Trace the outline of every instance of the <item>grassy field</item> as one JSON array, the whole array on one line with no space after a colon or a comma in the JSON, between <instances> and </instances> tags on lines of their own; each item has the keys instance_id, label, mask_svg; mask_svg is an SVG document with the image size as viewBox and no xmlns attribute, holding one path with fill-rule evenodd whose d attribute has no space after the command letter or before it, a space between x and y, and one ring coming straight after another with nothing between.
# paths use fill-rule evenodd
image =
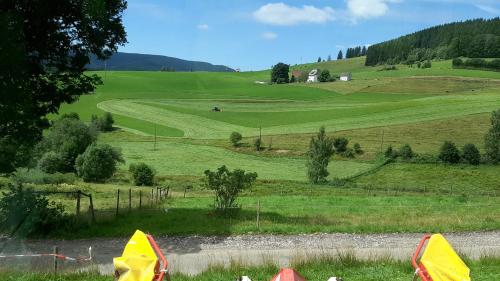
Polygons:
<instances>
[{"instance_id":1,"label":"grassy field","mask_svg":"<svg viewBox=\"0 0 500 281\"><path fill-rule=\"evenodd\" d=\"M306 71L312 68L328 69L335 74L347 71L353 72L353 81L315 84L263 85L254 82L269 80L269 71L241 73L207 73L117 72L97 73L103 76L104 82L93 95L83 97L75 104L64 106L62 112L77 111L85 121L100 110L112 112L120 130L100 135L99 141L121 148L126 163L120 167L119 175L107 184L78 184L74 186L42 188L80 189L94 194L100 217L98 224L74 233L53 233L62 237L126 236L137 227L156 234L237 234L255 232L278 233L349 232L371 233L376 232L467 231L500 229L500 205L497 167L486 165L474 166L458 165L394 163L372 171L377 165L377 155L389 145L396 147L409 143L416 153L436 155L443 141L452 140L459 146L473 142L483 151L484 136L490 125L489 114L500 106L500 80L495 72L451 69L451 61L434 62L431 69L420 69L399 65L393 71L380 71L380 67L364 67L364 58L292 67ZM356 177L343 186L312 186L306 183L306 151L311 137L323 124L331 136L346 136L353 143L360 143L365 153L350 160L335 156L329 167L329 180ZM128 164L144 162L154 167L163 185L172 187L173 196L158 209L137 211L114 218L115 192L120 188L126 194L130 183L126 172ZM222 165L257 172L259 181L252 192L246 191L239 201L242 210L231 219L212 215L213 195L202 187L203 170L217 168ZM245 137L240 148L231 147L227 138L232 131L238 131ZM253 140L262 132L265 150L260 152L252 150ZM255 229L256 205L259 199L262 205L261 230ZM56 197L73 212L73 199ZM183 193L185 186L193 186L184 199ZM222 112L210 112L214 106L222 107ZM122 207L127 208L127 199L122 196ZM142 189L148 195L151 189ZM133 187L134 194L141 190Z\"/></svg>"},{"instance_id":2,"label":"grassy field","mask_svg":"<svg viewBox=\"0 0 500 281\"><path fill-rule=\"evenodd\" d=\"M250 190L245 191L237 202L241 209L228 218L213 214L213 193L203 188L201 178L189 177L162 177L162 186L170 186L169 199L158 205L151 201L151 189L144 187L133 187L127 184L125 176L118 182L105 184L91 184L77 183L73 185L47 186L37 186L38 190L64 191L79 190L93 194L98 223L76 230L61 229L53 231L50 236L68 239L98 237L126 237L137 228L158 235L229 235L255 233L266 233L289 234L327 232L362 233L407 232L443 232L495 230L500 228L500 191L495 180L495 170L493 166L486 174L472 168L449 167L442 165L409 165L403 170L400 165L390 165L373 175L367 175L343 187L315 186L294 181L260 181ZM56 195L51 198L63 203L71 214L75 212L75 198ZM121 189L120 204L120 215L115 218L116 192ZM90 202L84 198L81 203L84 218L88 218L86 211ZM260 229L256 228L257 205L260 201ZM132 189L132 211L128 210L128 188ZM143 210L139 210L139 191L141 190ZM444 174L448 175L445 181L439 178Z\"/></svg>"},{"instance_id":3,"label":"grassy field","mask_svg":"<svg viewBox=\"0 0 500 281\"><path fill-rule=\"evenodd\" d=\"M389 280L404 281L413 279L414 270L411 267L409 261L401 262L387 259L383 260L360 261L355 259L350 258L348 254L345 254L334 257L321 257L311 258L307 260L303 259L298 259L292 262L291 266L297 270L306 280L315 281L324 281L333 276L341 277L345 280L356 281L370 281ZM236 262L226 268L219 266L213 266L205 272L196 276L187 276L178 274L172 275L172 280L192 281L234 280L240 276L245 275L249 276L252 280L270 280L275 274L279 272L279 267L271 262L263 266L256 267L248 266ZM92 281L110 281L114 279L110 276L104 276L96 274L72 274L56 276L39 274L21 273L0 273L0 279L8 281ZM500 260L493 258L484 258L477 261L470 261L466 259L466 263L470 267L472 275L475 281L492 281L500 279Z\"/></svg>"},{"instance_id":4,"label":"grassy field","mask_svg":"<svg viewBox=\"0 0 500 281\"><path fill-rule=\"evenodd\" d=\"M500 80L490 72L452 69L450 61L435 62L432 69L417 69L399 65L396 71L380 71L375 67L363 67L363 57L355 59L300 66L304 68L323 67L337 72L352 71L354 80L348 83L339 82L316 84L272 85L259 85L254 81L268 81L269 71L242 73L173 73L151 72L107 72L104 80L105 84L97 89L96 94L83 97L78 103L63 107L62 112L76 111L86 120L99 109L115 113L118 125L130 131L146 134L154 133L154 124L158 125L156 134L171 137L184 137L200 139L224 139L233 131L238 131L247 136L257 136L261 126L263 135L270 135L315 132L321 124L326 126L328 131L344 130L460 117L466 115L493 111L500 102L499 94ZM210 111L213 106L220 106L224 111L218 113Z\"/></svg>"}]
</instances>

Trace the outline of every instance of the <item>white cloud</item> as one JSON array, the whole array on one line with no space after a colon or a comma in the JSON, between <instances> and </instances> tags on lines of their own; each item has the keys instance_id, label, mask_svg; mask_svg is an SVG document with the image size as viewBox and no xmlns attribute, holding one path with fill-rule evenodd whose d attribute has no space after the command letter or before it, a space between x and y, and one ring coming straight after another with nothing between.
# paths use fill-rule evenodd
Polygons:
<instances>
[{"instance_id":1,"label":"white cloud","mask_svg":"<svg viewBox=\"0 0 500 281\"><path fill-rule=\"evenodd\" d=\"M273 40L277 38L279 36L276 33L272 32L266 32L262 33L262 38L266 39L267 40Z\"/></svg>"},{"instance_id":2,"label":"white cloud","mask_svg":"<svg viewBox=\"0 0 500 281\"><path fill-rule=\"evenodd\" d=\"M349 12L354 19L367 19L371 18L380 17L384 15L388 12L389 8L388 3L393 3L402 2L399 0L347 0L347 7Z\"/></svg>"},{"instance_id":3,"label":"white cloud","mask_svg":"<svg viewBox=\"0 0 500 281\"><path fill-rule=\"evenodd\" d=\"M206 24L201 24L197 25L197 28L200 30L208 30L209 28L210 27Z\"/></svg>"},{"instance_id":4,"label":"white cloud","mask_svg":"<svg viewBox=\"0 0 500 281\"><path fill-rule=\"evenodd\" d=\"M301 23L323 23L334 20L334 11L331 7L317 8L313 6L305 5L301 7L297 7L289 6L283 3L270 3L261 7L253 13L255 19L260 22L273 25L295 25Z\"/></svg>"},{"instance_id":5,"label":"white cloud","mask_svg":"<svg viewBox=\"0 0 500 281\"><path fill-rule=\"evenodd\" d=\"M486 12L497 15L500 15L500 9L498 9L494 7L486 5L478 4L477 3L476 7Z\"/></svg>"}]
</instances>

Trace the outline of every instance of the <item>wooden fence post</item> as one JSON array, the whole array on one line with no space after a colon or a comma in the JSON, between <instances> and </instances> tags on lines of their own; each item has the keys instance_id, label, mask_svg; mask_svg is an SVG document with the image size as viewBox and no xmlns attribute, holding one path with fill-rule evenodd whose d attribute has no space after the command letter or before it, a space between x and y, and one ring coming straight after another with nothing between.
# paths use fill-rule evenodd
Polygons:
<instances>
[{"instance_id":1,"label":"wooden fence post","mask_svg":"<svg viewBox=\"0 0 500 281\"><path fill-rule=\"evenodd\" d=\"M157 186L156 188L156 198L155 202L158 203L159 188Z\"/></svg>"},{"instance_id":2,"label":"wooden fence post","mask_svg":"<svg viewBox=\"0 0 500 281\"><path fill-rule=\"evenodd\" d=\"M131 211L132 197L132 192L130 187L129 189L129 207L128 209L130 213Z\"/></svg>"},{"instance_id":3,"label":"wooden fence post","mask_svg":"<svg viewBox=\"0 0 500 281\"><path fill-rule=\"evenodd\" d=\"M257 226L259 232L260 230L260 209L261 207L260 202L260 198L257 203Z\"/></svg>"},{"instance_id":4,"label":"wooden fence post","mask_svg":"<svg viewBox=\"0 0 500 281\"><path fill-rule=\"evenodd\" d=\"M117 196L116 207L116 216L118 216L119 212L119 207L120 195L120 191L118 188L117 192Z\"/></svg>"},{"instance_id":5,"label":"wooden fence post","mask_svg":"<svg viewBox=\"0 0 500 281\"><path fill-rule=\"evenodd\" d=\"M56 246L54 246L53 251L54 256L53 261L54 276L55 275L57 275L58 267L58 260L57 255L59 254L58 247Z\"/></svg>"},{"instance_id":6,"label":"wooden fence post","mask_svg":"<svg viewBox=\"0 0 500 281\"><path fill-rule=\"evenodd\" d=\"M77 197L76 212L76 216L79 217L80 215L80 206L81 192L79 189L77 192Z\"/></svg>"},{"instance_id":7,"label":"wooden fence post","mask_svg":"<svg viewBox=\"0 0 500 281\"><path fill-rule=\"evenodd\" d=\"M142 207L142 190L140 190L139 195L139 209L143 208Z\"/></svg>"},{"instance_id":8,"label":"wooden fence post","mask_svg":"<svg viewBox=\"0 0 500 281\"><path fill-rule=\"evenodd\" d=\"M167 186L166 199L168 199L169 192L170 186L170 185Z\"/></svg>"},{"instance_id":9,"label":"wooden fence post","mask_svg":"<svg viewBox=\"0 0 500 281\"><path fill-rule=\"evenodd\" d=\"M89 194L90 205L89 206L91 214L92 223L95 223L96 222L95 218L95 214L94 209L92 196L93 195Z\"/></svg>"},{"instance_id":10,"label":"wooden fence post","mask_svg":"<svg viewBox=\"0 0 500 281\"><path fill-rule=\"evenodd\" d=\"M186 198L186 194L187 186L185 186L184 193L184 198Z\"/></svg>"},{"instance_id":11,"label":"wooden fence post","mask_svg":"<svg viewBox=\"0 0 500 281\"><path fill-rule=\"evenodd\" d=\"M151 192L151 198L150 202L151 208L153 206L154 196L154 190L152 187Z\"/></svg>"}]
</instances>

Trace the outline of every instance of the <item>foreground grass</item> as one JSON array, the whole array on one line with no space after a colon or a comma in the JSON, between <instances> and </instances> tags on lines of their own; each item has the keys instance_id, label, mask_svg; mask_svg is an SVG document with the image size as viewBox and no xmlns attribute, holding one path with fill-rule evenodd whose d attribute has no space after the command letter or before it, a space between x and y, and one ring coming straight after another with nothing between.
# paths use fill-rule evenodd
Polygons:
<instances>
[{"instance_id":1,"label":"foreground grass","mask_svg":"<svg viewBox=\"0 0 500 281\"><path fill-rule=\"evenodd\" d=\"M326 281L330 277L334 276L341 277L345 280L356 281L373 281L390 280L401 281L412 280L414 271L411 267L409 262L399 262L391 260L360 261L346 255L342 255L338 257L306 257L292 262L291 267L296 269L306 280L315 281ZM202 281L235 280L238 276L247 275L252 279L257 281L270 280L274 275L278 273L279 269L274 263L270 262L265 265L257 267L247 266L235 262L227 267L219 266L214 266L205 272L196 276L187 276L179 274L174 274L171 280L188 281ZM95 274L71 274L58 276L30 273L0 273L0 279L8 281L92 281L111 281L114 277ZM467 265L470 267L473 280L478 281L494 281L500 279L500 259L496 258L485 258L475 261L466 260Z\"/></svg>"},{"instance_id":2,"label":"foreground grass","mask_svg":"<svg viewBox=\"0 0 500 281\"><path fill-rule=\"evenodd\" d=\"M213 197L179 198L170 200L158 211L136 211L123 214L117 218L102 221L76 233L64 233L60 236L67 238L127 236L138 228L157 235L227 235L257 233L295 234L320 232L367 233L408 232L446 232L488 230L500 229L500 199L496 198L449 196L380 196L376 195L367 197L345 196L319 197L293 196L240 197L241 210L228 217L222 217L212 212ZM257 201L260 201L260 230L256 225Z\"/></svg>"}]
</instances>

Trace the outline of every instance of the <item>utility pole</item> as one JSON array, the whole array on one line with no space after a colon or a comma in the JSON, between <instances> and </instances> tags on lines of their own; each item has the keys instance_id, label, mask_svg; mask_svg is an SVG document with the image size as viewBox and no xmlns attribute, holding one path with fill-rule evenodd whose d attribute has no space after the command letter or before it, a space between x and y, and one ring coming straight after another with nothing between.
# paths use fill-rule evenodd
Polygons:
<instances>
[{"instance_id":1,"label":"utility pole","mask_svg":"<svg viewBox=\"0 0 500 281\"><path fill-rule=\"evenodd\" d=\"M154 125L154 151L156 151L156 137L157 133L156 126L156 122Z\"/></svg>"}]
</instances>

